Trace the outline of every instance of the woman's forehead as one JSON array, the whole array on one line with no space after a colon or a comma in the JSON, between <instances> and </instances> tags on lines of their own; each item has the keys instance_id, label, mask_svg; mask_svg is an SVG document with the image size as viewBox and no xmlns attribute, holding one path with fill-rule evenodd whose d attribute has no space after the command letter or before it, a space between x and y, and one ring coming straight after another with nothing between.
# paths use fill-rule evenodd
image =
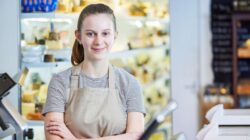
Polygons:
<instances>
[{"instance_id":1,"label":"woman's forehead","mask_svg":"<svg viewBox=\"0 0 250 140\"><path fill-rule=\"evenodd\" d=\"M113 23L114 25L113 21L112 16L108 14L90 14L92 15L88 15L87 18L86 16L83 22L82 28L84 29L89 28L112 28L114 27Z\"/></svg>"}]
</instances>

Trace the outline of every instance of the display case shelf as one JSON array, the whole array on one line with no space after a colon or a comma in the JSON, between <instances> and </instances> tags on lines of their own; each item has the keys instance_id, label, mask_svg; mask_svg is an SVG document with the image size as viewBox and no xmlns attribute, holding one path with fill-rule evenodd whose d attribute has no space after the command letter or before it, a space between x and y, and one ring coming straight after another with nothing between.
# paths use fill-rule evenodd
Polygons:
<instances>
[{"instance_id":1,"label":"display case shelf","mask_svg":"<svg viewBox=\"0 0 250 140\"><path fill-rule=\"evenodd\" d=\"M68 61L63 61L61 62L33 62L29 63L25 62L22 62L22 67L35 68L33 67L37 68L48 67L46 68L51 67L57 67L61 65L68 65L72 62Z\"/></svg>"},{"instance_id":2,"label":"display case shelf","mask_svg":"<svg viewBox=\"0 0 250 140\"><path fill-rule=\"evenodd\" d=\"M169 49L169 47L165 46L158 46L156 47L151 47L136 49L120 51L115 52L111 52L110 59L122 58L126 58L135 56L141 53L150 53L150 52L155 50L159 50L159 49L164 51L165 50ZM69 61L59 61L57 62L29 62L31 63L26 62L22 62L22 67L34 68L35 66L36 68L43 67L57 67L63 65L68 65L72 63Z\"/></svg>"},{"instance_id":3,"label":"display case shelf","mask_svg":"<svg viewBox=\"0 0 250 140\"><path fill-rule=\"evenodd\" d=\"M44 126L44 121L42 120L28 120L27 123L29 126Z\"/></svg>"},{"instance_id":4,"label":"display case shelf","mask_svg":"<svg viewBox=\"0 0 250 140\"><path fill-rule=\"evenodd\" d=\"M122 17L130 21L137 21L146 22L153 21L151 22L156 21L162 23L169 23L169 16L162 18L148 17L144 16L146 17L142 16L124 16Z\"/></svg>"},{"instance_id":5,"label":"display case shelf","mask_svg":"<svg viewBox=\"0 0 250 140\"><path fill-rule=\"evenodd\" d=\"M162 46L148 47L135 49L127 50L122 51L112 52L110 56L111 59L118 58L125 58L135 56L141 53L149 53L154 50L158 50L160 49L164 51L165 50L169 49L170 48L166 45L167 46Z\"/></svg>"},{"instance_id":6,"label":"display case shelf","mask_svg":"<svg viewBox=\"0 0 250 140\"><path fill-rule=\"evenodd\" d=\"M47 13L21 13L21 19L28 20L48 19L78 19L80 13L62 13L51 12ZM127 16L122 16L120 17L119 15L116 17L121 18L123 18L130 21L136 21L147 22L151 21L152 22L154 21L162 23L169 23L169 16L163 17L165 18L161 18L138 16L131 16L125 15Z\"/></svg>"},{"instance_id":7,"label":"display case shelf","mask_svg":"<svg viewBox=\"0 0 250 140\"><path fill-rule=\"evenodd\" d=\"M21 18L24 19L29 19L27 20L33 19L37 19L41 18L50 19L58 18L69 19L77 19L79 17L79 13L60 13L51 12L47 13L21 13Z\"/></svg>"}]
</instances>

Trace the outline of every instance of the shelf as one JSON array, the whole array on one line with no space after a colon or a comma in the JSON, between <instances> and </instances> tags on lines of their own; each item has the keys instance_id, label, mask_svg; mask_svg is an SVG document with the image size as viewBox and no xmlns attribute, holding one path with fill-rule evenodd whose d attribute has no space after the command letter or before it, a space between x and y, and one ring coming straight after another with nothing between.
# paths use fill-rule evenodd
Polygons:
<instances>
[{"instance_id":1,"label":"shelf","mask_svg":"<svg viewBox=\"0 0 250 140\"><path fill-rule=\"evenodd\" d=\"M244 84L240 82L240 77L243 78L243 73L249 73L248 64L249 66L248 61L247 63L242 65L240 64L242 60L246 61L250 60L249 47L244 45L242 46L239 45L243 43L247 43L244 36L248 36L250 32L249 32L248 28L250 24L250 20L249 13L233 13L232 16L232 65L232 90L234 97L235 102L235 106L236 108L240 107L241 108L245 106L249 106L249 99L246 100L246 102L241 99L244 99L239 96L239 95L243 96L247 96L249 92L248 91L249 87ZM249 79L244 76L244 79ZM241 75L238 74L242 71ZM246 70L245 68L246 65Z\"/></svg>"},{"instance_id":2,"label":"shelf","mask_svg":"<svg viewBox=\"0 0 250 140\"><path fill-rule=\"evenodd\" d=\"M169 47L167 46L156 46L158 47L153 47L141 48L129 50L115 52L111 52L111 54L109 58L112 59L118 58L122 58L127 57L125 58L131 57L137 55L141 53L150 53L151 51L160 49L165 50L169 49Z\"/></svg>"},{"instance_id":3,"label":"shelf","mask_svg":"<svg viewBox=\"0 0 250 140\"><path fill-rule=\"evenodd\" d=\"M238 59L250 59L250 56L242 57L244 56L239 57L238 55Z\"/></svg>"},{"instance_id":4,"label":"shelf","mask_svg":"<svg viewBox=\"0 0 250 140\"><path fill-rule=\"evenodd\" d=\"M137 16L123 16L123 18L124 18L131 21L140 21L144 22L155 21L162 23L169 23L169 16L162 18L149 17Z\"/></svg>"},{"instance_id":5,"label":"shelf","mask_svg":"<svg viewBox=\"0 0 250 140\"><path fill-rule=\"evenodd\" d=\"M51 19L56 18L71 19L77 19L79 17L79 13L58 13L51 12L47 13L21 13L21 19L33 19L44 18Z\"/></svg>"},{"instance_id":6,"label":"shelf","mask_svg":"<svg viewBox=\"0 0 250 140\"><path fill-rule=\"evenodd\" d=\"M38 19L78 19L80 13L59 13L50 12L46 13L21 13L21 19L31 20ZM121 18L118 14L116 19L123 18L130 21L134 21L149 22L154 22L152 21L163 23L169 23L169 16L162 18L149 17L137 16L131 16L125 15L127 16L121 16Z\"/></svg>"},{"instance_id":7,"label":"shelf","mask_svg":"<svg viewBox=\"0 0 250 140\"><path fill-rule=\"evenodd\" d=\"M66 65L64 64L69 65L72 63L69 61L63 61L61 62L34 62L30 63L22 62L22 67L29 67L27 68L34 67L32 68L37 67L37 68L44 67L49 67L47 68L52 67L58 67L60 65Z\"/></svg>"},{"instance_id":8,"label":"shelf","mask_svg":"<svg viewBox=\"0 0 250 140\"><path fill-rule=\"evenodd\" d=\"M44 126L44 121L40 120L27 120L27 124L30 126Z\"/></svg>"},{"instance_id":9,"label":"shelf","mask_svg":"<svg viewBox=\"0 0 250 140\"><path fill-rule=\"evenodd\" d=\"M127 51L112 52L110 53L110 57L108 58L113 59L122 58L126 58L130 57L135 56L141 53L150 53L151 51L160 49L165 50L169 48L165 46L160 46L158 47L154 47L138 49L126 50ZM33 62L29 63L25 62L22 62L22 67L29 67L27 68L32 67L58 67L60 65L71 65L71 62L69 61L62 61L58 62Z\"/></svg>"}]
</instances>

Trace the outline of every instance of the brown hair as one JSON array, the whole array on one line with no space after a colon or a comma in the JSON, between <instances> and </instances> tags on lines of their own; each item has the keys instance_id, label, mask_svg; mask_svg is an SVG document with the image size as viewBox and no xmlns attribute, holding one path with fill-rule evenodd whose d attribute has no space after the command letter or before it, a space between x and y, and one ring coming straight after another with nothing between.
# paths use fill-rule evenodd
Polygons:
<instances>
[{"instance_id":1,"label":"brown hair","mask_svg":"<svg viewBox=\"0 0 250 140\"><path fill-rule=\"evenodd\" d=\"M104 4L100 4L101 3L97 4L91 4L84 8L80 14L77 25L77 31L80 31L82 26L82 24L85 18L90 15L95 14L107 14L111 16L113 21L114 29L116 32L117 30L116 23L116 19L113 10L111 8ZM76 40L75 40L72 51L71 60L72 65L74 65L75 66L80 64L84 59L84 49L82 45Z\"/></svg>"}]
</instances>

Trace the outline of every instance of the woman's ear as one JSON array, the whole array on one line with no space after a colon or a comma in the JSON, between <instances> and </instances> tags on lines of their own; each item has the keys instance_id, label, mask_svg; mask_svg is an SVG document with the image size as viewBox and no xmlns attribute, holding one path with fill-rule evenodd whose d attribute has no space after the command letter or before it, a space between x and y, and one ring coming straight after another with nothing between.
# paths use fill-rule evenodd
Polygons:
<instances>
[{"instance_id":1,"label":"woman's ear","mask_svg":"<svg viewBox=\"0 0 250 140\"><path fill-rule=\"evenodd\" d=\"M79 31L77 30L75 30L75 35L76 39L80 45L81 43L82 45L81 40L81 36Z\"/></svg>"}]
</instances>

